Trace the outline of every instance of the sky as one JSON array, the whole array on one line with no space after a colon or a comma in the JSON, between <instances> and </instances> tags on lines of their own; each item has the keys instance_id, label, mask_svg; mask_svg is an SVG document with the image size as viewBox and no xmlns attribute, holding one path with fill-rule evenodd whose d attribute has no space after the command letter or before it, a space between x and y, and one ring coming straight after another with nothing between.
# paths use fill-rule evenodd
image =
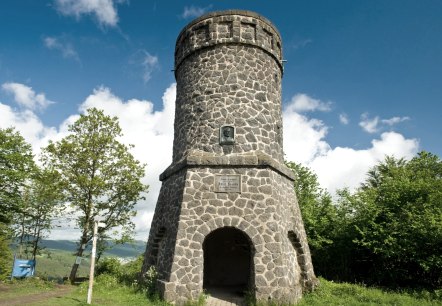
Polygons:
<instances>
[{"instance_id":1,"label":"sky","mask_svg":"<svg viewBox=\"0 0 442 306\"><path fill-rule=\"evenodd\" d=\"M250 10L265 16L278 28L283 40L284 72L282 84L282 105L284 124L284 151L287 160L297 162L309 167L317 174L322 187L334 193L337 189L347 187L353 190L364 180L366 172L387 155L409 159L423 149L442 157L442 116L442 1L376 0L249 1L241 0L207 1L87 0L1 0L0 5L0 128L14 126L32 146L37 160L42 147L67 135L69 126L89 107L102 108L106 114L118 117L124 134L122 142L136 145L132 152L137 159L148 165L143 182L151 186L145 200L137 203L136 239L147 240L149 230L160 186L159 175L171 163L176 86L173 71L175 41L182 28L192 20L207 12L230 9ZM50 239L79 239L78 229L64 227L52 231Z\"/></svg>"}]
</instances>

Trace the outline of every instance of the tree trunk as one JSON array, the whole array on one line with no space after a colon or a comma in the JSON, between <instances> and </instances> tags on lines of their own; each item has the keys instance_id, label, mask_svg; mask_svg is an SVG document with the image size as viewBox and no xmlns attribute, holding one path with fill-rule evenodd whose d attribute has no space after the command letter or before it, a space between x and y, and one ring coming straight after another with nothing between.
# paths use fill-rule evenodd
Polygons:
<instances>
[{"instance_id":1,"label":"tree trunk","mask_svg":"<svg viewBox=\"0 0 442 306\"><path fill-rule=\"evenodd\" d=\"M34 231L34 240L32 244L32 259L35 260L37 255L39 242L41 239L40 234L41 236L41 229L39 225L37 224L36 228Z\"/></svg>"},{"instance_id":2,"label":"tree trunk","mask_svg":"<svg viewBox=\"0 0 442 306\"><path fill-rule=\"evenodd\" d=\"M72 267L69 278L71 284L74 284L76 279L77 272L79 267L79 265L77 262L77 257L82 257L84 249L83 246L85 246L87 241L87 237L83 236L80 241L80 245L78 249L77 250L75 262Z\"/></svg>"}]
</instances>

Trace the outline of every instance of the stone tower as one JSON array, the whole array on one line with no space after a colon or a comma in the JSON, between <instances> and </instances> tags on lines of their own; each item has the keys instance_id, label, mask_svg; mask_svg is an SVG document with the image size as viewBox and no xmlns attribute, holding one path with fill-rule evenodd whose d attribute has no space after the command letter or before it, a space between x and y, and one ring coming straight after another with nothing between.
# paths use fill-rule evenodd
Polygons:
<instances>
[{"instance_id":1,"label":"stone tower","mask_svg":"<svg viewBox=\"0 0 442 306\"><path fill-rule=\"evenodd\" d=\"M282 48L280 35L271 22L254 12L233 10L206 14L187 25L178 36L175 52L175 72L177 91L172 164L160 175L162 185L150 231L143 268L144 273L151 266L155 266L159 276L158 287L164 299L180 303L187 299L194 299L205 290L210 293L221 290L237 293L248 291L260 299L294 303L302 296L302 292L311 289L316 283L305 232L293 186L294 174L285 166L283 158L281 102Z\"/></svg>"}]
</instances>

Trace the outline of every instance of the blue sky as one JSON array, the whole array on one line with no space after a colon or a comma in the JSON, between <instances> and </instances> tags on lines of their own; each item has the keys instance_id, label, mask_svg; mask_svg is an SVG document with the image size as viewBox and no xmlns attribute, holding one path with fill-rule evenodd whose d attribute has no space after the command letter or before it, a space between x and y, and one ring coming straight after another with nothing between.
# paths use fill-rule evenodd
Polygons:
<instances>
[{"instance_id":1,"label":"blue sky","mask_svg":"<svg viewBox=\"0 0 442 306\"><path fill-rule=\"evenodd\" d=\"M138 205L139 214L136 219L138 238L145 239L159 190L158 175L171 161L172 129L175 91L173 70L173 56L176 37L187 23L205 12L228 9L246 9L262 14L274 23L282 35L284 56L287 61L283 81L284 140L287 159L303 163L316 171L322 185L332 191L347 186L353 189L363 179L365 172L386 154L409 158L422 149L442 156L441 134L442 88L442 1L393 1L258 1L226 0L222 1L60 0L1 0L0 6L0 127L15 126L33 146L36 156L49 139L57 140L67 134L66 126L88 107L100 107L109 114L118 116L126 136L123 141L136 144L134 155L148 164L145 182L152 186L146 201Z\"/></svg>"}]
</instances>

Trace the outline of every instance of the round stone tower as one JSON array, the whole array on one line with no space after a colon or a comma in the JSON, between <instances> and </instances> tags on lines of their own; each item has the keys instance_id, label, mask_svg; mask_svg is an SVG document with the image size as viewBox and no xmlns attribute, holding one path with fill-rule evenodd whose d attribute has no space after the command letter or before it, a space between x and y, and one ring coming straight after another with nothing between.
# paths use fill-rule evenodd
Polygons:
<instances>
[{"instance_id":1,"label":"round stone tower","mask_svg":"<svg viewBox=\"0 0 442 306\"><path fill-rule=\"evenodd\" d=\"M283 74L281 37L271 22L254 12L233 10L206 14L187 25L178 36L175 52L175 73L177 84L173 162L160 176L162 185L150 231L143 268L143 272L153 265L158 273L158 288L165 299L180 303L187 299L194 299L205 290L214 295L221 291L233 295L248 292L258 299L294 303L301 297L303 291L312 289L316 282L304 228L293 186L293 173L284 165L282 144L281 79Z\"/></svg>"}]
</instances>

